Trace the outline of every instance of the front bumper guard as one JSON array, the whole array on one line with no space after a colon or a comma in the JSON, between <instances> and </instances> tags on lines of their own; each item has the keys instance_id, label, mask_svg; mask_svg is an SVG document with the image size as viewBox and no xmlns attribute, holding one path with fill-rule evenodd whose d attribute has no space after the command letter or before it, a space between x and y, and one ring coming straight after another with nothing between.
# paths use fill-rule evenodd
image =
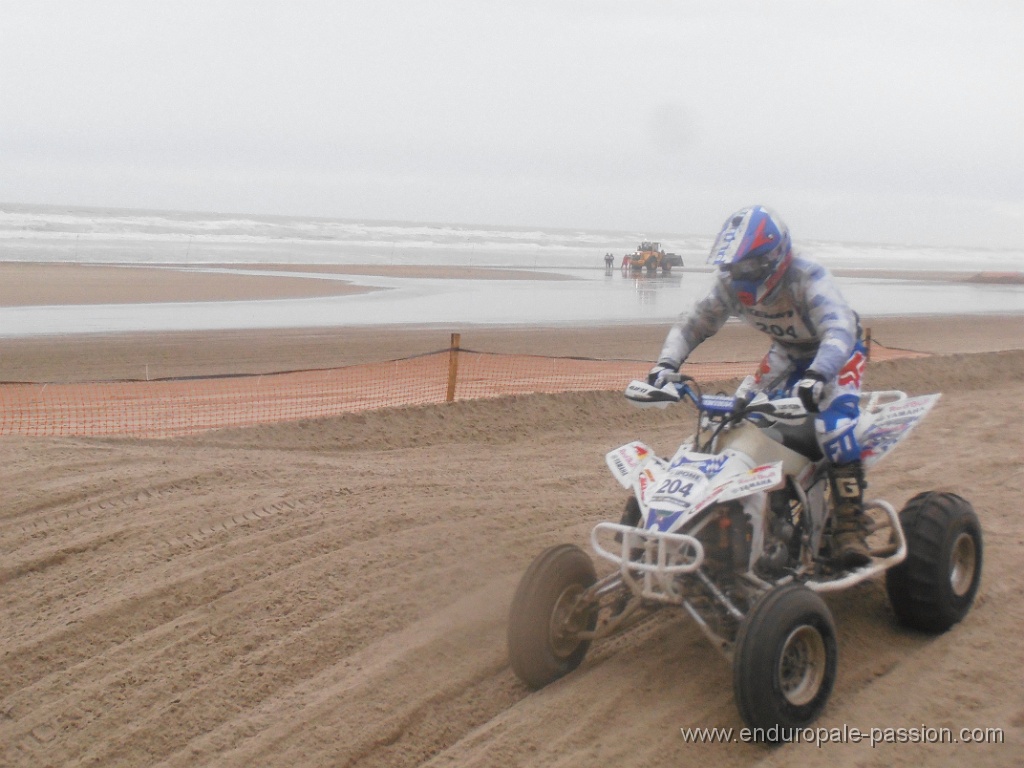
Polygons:
<instances>
[{"instance_id":1,"label":"front bumper guard","mask_svg":"<svg viewBox=\"0 0 1024 768\"><path fill-rule=\"evenodd\" d=\"M703 546L699 540L686 534L664 532L608 522L597 523L591 533L591 545L597 555L618 567L624 581L635 594L647 599L680 604L684 599L676 587L676 577L696 573L703 563L705 554ZM618 552L612 551L602 541L602 537L615 536L619 541ZM643 553L641 559L634 559L638 551Z\"/></svg>"}]
</instances>

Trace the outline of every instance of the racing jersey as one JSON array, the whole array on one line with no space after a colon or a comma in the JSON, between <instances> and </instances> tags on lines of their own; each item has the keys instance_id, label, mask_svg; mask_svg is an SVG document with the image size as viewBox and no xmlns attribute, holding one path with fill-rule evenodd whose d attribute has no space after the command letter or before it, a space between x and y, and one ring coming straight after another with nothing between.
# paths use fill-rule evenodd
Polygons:
<instances>
[{"instance_id":1,"label":"racing jersey","mask_svg":"<svg viewBox=\"0 0 1024 768\"><path fill-rule=\"evenodd\" d=\"M719 331L730 316L735 316L772 338L774 342L756 378L774 379L798 363L803 368L812 368L829 381L835 378L849 358L859 337L859 318L843 298L828 271L823 266L797 255L784 273L780 284L766 302L747 307L740 303L730 286L731 278L727 272L720 272L715 288L689 312L682 314L670 330L659 357L659 362L678 368L699 344Z\"/></svg>"}]
</instances>

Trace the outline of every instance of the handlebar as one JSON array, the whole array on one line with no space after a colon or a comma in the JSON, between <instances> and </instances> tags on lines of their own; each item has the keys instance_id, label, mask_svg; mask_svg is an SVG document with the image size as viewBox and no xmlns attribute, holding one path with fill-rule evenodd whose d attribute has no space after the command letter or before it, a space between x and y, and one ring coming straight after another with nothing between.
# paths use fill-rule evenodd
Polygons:
<instances>
[{"instance_id":1,"label":"handlebar","mask_svg":"<svg viewBox=\"0 0 1024 768\"><path fill-rule=\"evenodd\" d=\"M701 449L709 451L720 433L731 425L746 420L766 426L779 421L803 421L808 414L799 398L784 398L770 399L768 395L761 393L749 400L739 400L733 396L723 394L705 395L701 392L699 384L691 377L676 373L665 373L666 383L661 387L656 387L644 381L634 380L626 387L625 396L635 404L641 406L667 407L670 403L678 403L685 399L693 403L698 415L695 436L698 441L702 432L709 431L710 435Z\"/></svg>"},{"instance_id":2,"label":"handlebar","mask_svg":"<svg viewBox=\"0 0 1024 768\"><path fill-rule=\"evenodd\" d=\"M713 421L737 421L748 416L760 416L771 420L800 421L809 415L799 398L790 397L773 399L761 392L749 401L742 401L731 395L722 394L704 395L693 378L679 373L667 373L664 377L667 383L659 388L639 380L633 381L626 389L625 396L638 405L651 405L662 407L685 400L689 401L703 414Z\"/></svg>"}]
</instances>

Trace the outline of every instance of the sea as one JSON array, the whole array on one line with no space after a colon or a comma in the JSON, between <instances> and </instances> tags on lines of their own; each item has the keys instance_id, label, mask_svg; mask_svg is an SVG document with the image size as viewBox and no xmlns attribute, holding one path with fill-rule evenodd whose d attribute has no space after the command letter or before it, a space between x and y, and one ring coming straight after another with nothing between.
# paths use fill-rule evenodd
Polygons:
<instances>
[{"instance_id":1,"label":"sea","mask_svg":"<svg viewBox=\"0 0 1024 768\"><path fill-rule=\"evenodd\" d=\"M296 277L295 265L309 265L309 277L344 281L380 290L334 297L285 300L143 304L0 307L0 336L178 330L213 330L367 325L448 326L454 330L467 325L532 325L575 326L670 322L709 290L715 277L705 262L714 234L521 227L29 205L0 203L0 261L53 263L149 265L204 272L221 271L224 264L246 264L248 273ZM1024 250L801 241L799 251L844 274L837 278L844 296L863 315L1024 314L1024 285L1010 281L971 282L933 280L926 272L956 272L965 276L1024 273ZM567 280L446 279L340 275L317 272L317 266L355 264L507 268L557 274ZM664 250L680 255L685 265L668 276L636 277L619 271L622 258L644 240L660 241ZM877 270L902 273L901 279L878 278ZM612 254L615 268L605 269L605 254Z\"/></svg>"}]
</instances>

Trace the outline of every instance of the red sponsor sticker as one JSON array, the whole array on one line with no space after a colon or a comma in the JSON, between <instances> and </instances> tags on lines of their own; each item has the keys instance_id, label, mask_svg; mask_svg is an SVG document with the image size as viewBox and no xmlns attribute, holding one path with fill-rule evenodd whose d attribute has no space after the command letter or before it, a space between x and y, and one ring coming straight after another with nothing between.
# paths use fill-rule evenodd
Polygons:
<instances>
[{"instance_id":1,"label":"red sponsor sticker","mask_svg":"<svg viewBox=\"0 0 1024 768\"><path fill-rule=\"evenodd\" d=\"M838 378L838 383L843 386L854 386L860 388L866 361L864 355L858 350L849 360L840 372Z\"/></svg>"},{"instance_id":2,"label":"red sponsor sticker","mask_svg":"<svg viewBox=\"0 0 1024 768\"><path fill-rule=\"evenodd\" d=\"M770 372L771 368L770 369L769 355L766 354L762 360L754 376L755 383L760 384L764 376Z\"/></svg>"}]
</instances>

